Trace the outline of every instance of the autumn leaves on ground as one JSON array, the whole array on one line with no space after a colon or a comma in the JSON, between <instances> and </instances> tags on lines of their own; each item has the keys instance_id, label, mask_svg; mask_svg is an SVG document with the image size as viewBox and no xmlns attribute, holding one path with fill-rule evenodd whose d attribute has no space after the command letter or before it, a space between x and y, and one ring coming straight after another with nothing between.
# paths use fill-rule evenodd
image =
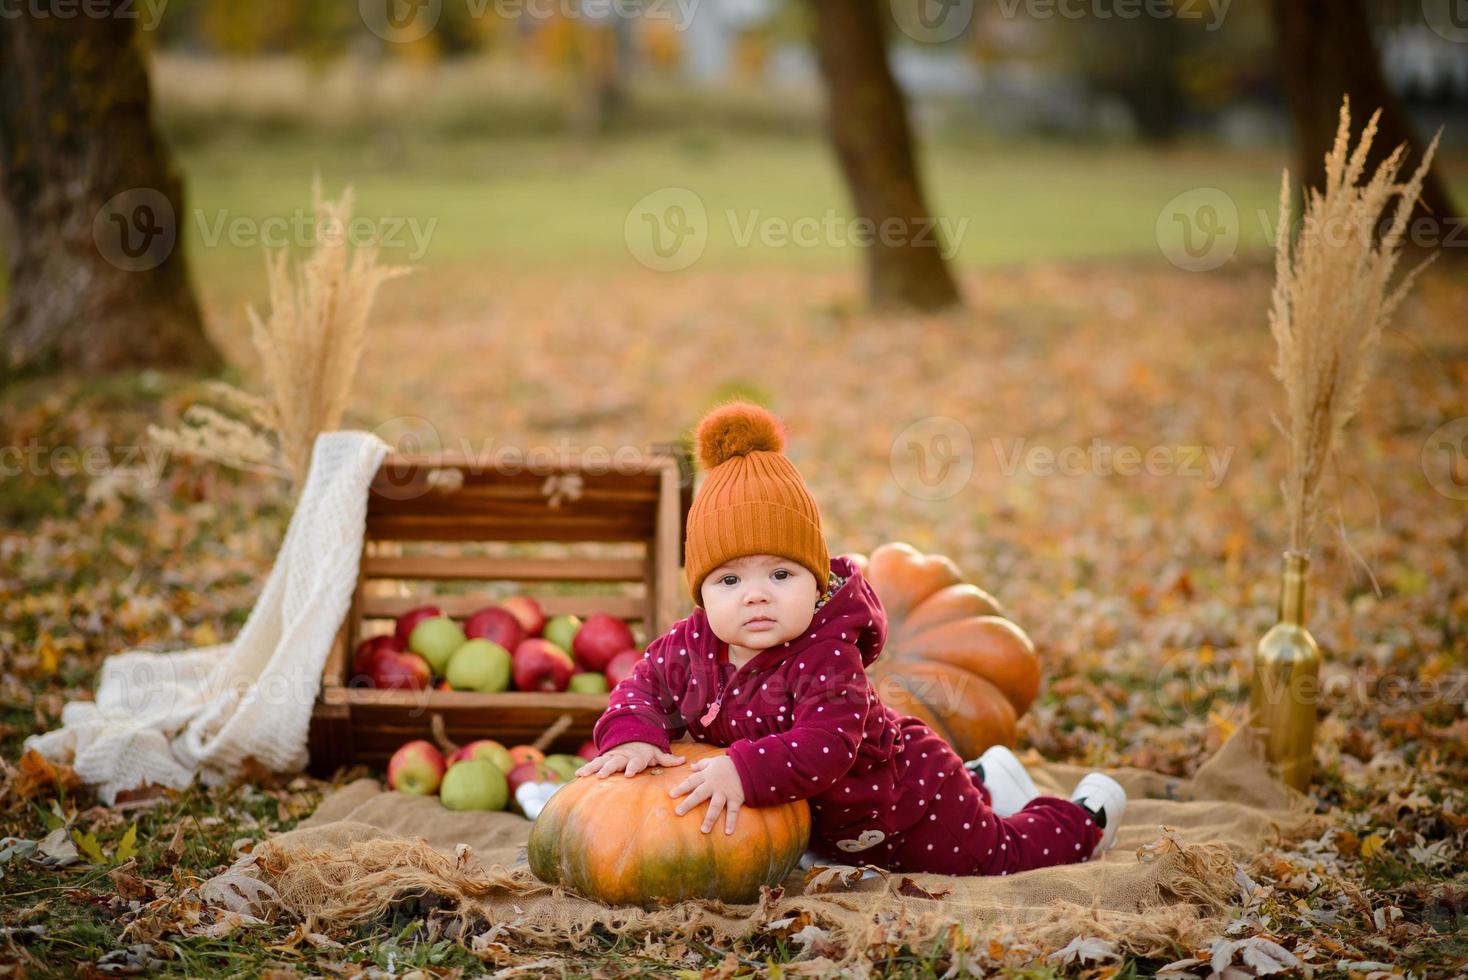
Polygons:
<instances>
[{"instance_id":1,"label":"autumn leaves on ground","mask_svg":"<svg viewBox=\"0 0 1468 980\"><path fill-rule=\"evenodd\" d=\"M1249 650L1273 619L1284 530L1277 487L1284 460L1269 416L1279 400L1265 315L1272 271L1255 260L1203 275L1139 261L1033 265L967 276L967 310L934 318L853 313L854 276L768 271L556 276L432 270L386 286L347 425L430 427L445 446L636 446L680 435L703 408L734 391L769 402L791 427L790 451L821 504L833 554L898 540L950 555L970 578L995 594L1035 639L1047 671L1042 698L1021 723L1020 747L1044 759L1190 773L1236 724ZM197 976L228 970L349 975L376 970L484 968L409 902L394 919L357 926L253 922L208 904L202 882L246 849L309 813L330 784L260 775L230 788L169 793L103 809L62 770L20 760L22 737L57 725L64 701L88 695L102 657L143 643L176 648L228 639L242 624L289 519L281 483L180 459L121 458L150 422L170 423L200 394L195 380L143 373L90 384L49 384L7 391L0 415L10 445L39 447L5 483L0 547L4 836L35 841L52 866L8 860L0 904L7 953L37 977L105 970ZM1326 653L1315 803L1322 816L1318 836L1243 865L1231 938L1265 936L1321 971L1411 968L1444 975L1465 963L1468 887L1460 873L1468 824L1465 640L1468 576L1463 502L1424 450L1431 432L1464 412L1468 293L1459 274L1429 273L1402 311L1335 479L1311 581L1309 620ZM711 969L717 976L799 951L755 942L728 960L698 948L609 949L603 970ZM140 480L66 471L55 447L112 446L112 464L139 466ZM1047 961L1059 972L1148 972L1159 967L1092 947ZM942 951L912 950L879 964L902 975L943 973ZM995 943L992 967L1033 961L1051 952ZM219 338L250 384L248 351L237 336ZM1134 446L1143 463L1129 476L1117 463Z\"/></svg>"}]
</instances>

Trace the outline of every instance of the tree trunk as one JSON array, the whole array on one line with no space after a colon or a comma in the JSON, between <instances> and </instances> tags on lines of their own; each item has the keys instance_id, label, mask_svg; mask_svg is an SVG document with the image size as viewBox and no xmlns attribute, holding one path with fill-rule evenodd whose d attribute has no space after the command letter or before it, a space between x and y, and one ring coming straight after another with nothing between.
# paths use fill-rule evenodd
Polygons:
<instances>
[{"instance_id":1,"label":"tree trunk","mask_svg":"<svg viewBox=\"0 0 1468 980\"><path fill-rule=\"evenodd\" d=\"M70 369L93 372L136 366L214 369L223 361L204 333L179 234L184 213L181 185L152 123L149 78L136 41L136 5L108 2L108 15L36 16L36 5L22 5L0 31L0 187L10 208L13 225L8 302L0 335L0 374Z\"/></svg>"},{"instance_id":2,"label":"tree trunk","mask_svg":"<svg viewBox=\"0 0 1468 980\"><path fill-rule=\"evenodd\" d=\"M1386 84L1361 0L1271 0L1281 71L1296 134L1297 176L1301 186L1324 186L1324 160L1333 145L1343 95L1350 97L1353 137L1358 135L1373 111L1381 109L1377 135L1368 158L1367 174L1403 142L1409 146L1402 173L1411 174L1421 162L1424 144L1418 141L1398 100ZM1439 241L1454 230L1442 223L1458 215L1435 167L1426 175L1416 216L1433 215Z\"/></svg>"},{"instance_id":3,"label":"tree trunk","mask_svg":"<svg viewBox=\"0 0 1468 980\"><path fill-rule=\"evenodd\" d=\"M815 44L826 90L831 136L864 234L869 300L875 308L908 307L931 311L960 303L960 296L943 258L944 244L925 204L916 165L906 108L888 64L883 16L887 8L885 0L815 0Z\"/></svg>"}]
</instances>

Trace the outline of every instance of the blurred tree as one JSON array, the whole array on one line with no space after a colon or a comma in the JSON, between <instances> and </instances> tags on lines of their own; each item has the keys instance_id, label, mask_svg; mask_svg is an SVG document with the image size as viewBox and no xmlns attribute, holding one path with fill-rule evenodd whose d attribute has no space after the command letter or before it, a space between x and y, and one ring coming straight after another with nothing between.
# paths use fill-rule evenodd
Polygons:
<instances>
[{"instance_id":1,"label":"blurred tree","mask_svg":"<svg viewBox=\"0 0 1468 980\"><path fill-rule=\"evenodd\" d=\"M920 182L905 104L888 64L884 24L887 0L814 0L814 41L827 97L828 125L857 216L877 230L865 250L868 297L873 306L933 310L959 304L960 296L942 255L943 245L926 204ZM884 222L895 222L900 231L898 235L883 235Z\"/></svg>"},{"instance_id":2,"label":"blurred tree","mask_svg":"<svg viewBox=\"0 0 1468 980\"><path fill-rule=\"evenodd\" d=\"M1324 186L1324 159L1333 144L1343 95L1351 97L1353 132L1359 132L1372 112L1380 108L1379 133L1370 150L1367 167L1368 174L1401 143L1409 147L1404 169L1409 174L1419 165L1424 144L1415 137L1405 112L1385 81L1362 0L1271 0L1280 70L1296 133L1297 178L1303 186ZM1435 167L1425 178L1417 214L1431 214L1439 221L1459 215Z\"/></svg>"},{"instance_id":3,"label":"blurred tree","mask_svg":"<svg viewBox=\"0 0 1468 980\"><path fill-rule=\"evenodd\" d=\"M213 369L222 359L204 333L178 233L184 208L181 186L152 122L149 80L137 43L137 20L125 14L137 6L121 0L97 0L84 16L61 18L34 4L18 8L0 34L0 186L15 220L8 303L0 335L0 372L40 371L64 367L93 371L148 365Z\"/></svg>"}]
</instances>

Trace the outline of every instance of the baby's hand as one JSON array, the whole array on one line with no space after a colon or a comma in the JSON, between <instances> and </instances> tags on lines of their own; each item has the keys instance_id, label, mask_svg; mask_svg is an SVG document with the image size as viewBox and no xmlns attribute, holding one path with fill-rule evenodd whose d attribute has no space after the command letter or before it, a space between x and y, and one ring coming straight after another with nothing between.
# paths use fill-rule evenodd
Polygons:
<instances>
[{"instance_id":1,"label":"baby's hand","mask_svg":"<svg viewBox=\"0 0 1468 980\"><path fill-rule=\"evenodd\" d=\"M710 800L701 829L705 833L709 833L721 810L725 813L725 834L732 834L744 799L741 780L732 760L725 754L701 759L692 764L690 776L670 791L670 796L675 797L691 791L691 795L674 809L680 816L693 808L705 799Z\"/></svg>"},{"instance_id":2,"label":"baby's hand","mask_svg":"<svg viewBox=\"0 0 1468 980\"><path fill-rule=\"evenodd\" d=\"M685 760L683 756L665 752L649 742L633 741L615 746L576 770L576 777L595 773L600 779L622 769L628 778L651 765L672 766L681 765Z\"/></svg>"}]
</instances>

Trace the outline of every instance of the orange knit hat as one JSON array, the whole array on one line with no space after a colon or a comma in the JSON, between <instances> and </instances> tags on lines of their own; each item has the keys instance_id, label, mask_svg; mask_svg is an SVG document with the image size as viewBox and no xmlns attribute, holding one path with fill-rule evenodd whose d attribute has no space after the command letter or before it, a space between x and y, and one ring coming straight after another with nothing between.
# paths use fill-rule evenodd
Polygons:
<instances>
[{"instance_id":1,"label":"orange knit hat","mask_svg":"<svg viewBox=\"0 0 1468 980\"><path fill-rule=\"evenodd\" d=\"M711 571L729 559L754 554L773 554L791 559L813 572L820 596L827 589L830 564L817 504L791 461L782 452L786 439L782 425L768 410L749 402L735 401L712 410L699 423L696 430L697 456L707 474L687 517L685 570L694 603L702 607L701 582Z\"/></svg>"}]
</instances>

